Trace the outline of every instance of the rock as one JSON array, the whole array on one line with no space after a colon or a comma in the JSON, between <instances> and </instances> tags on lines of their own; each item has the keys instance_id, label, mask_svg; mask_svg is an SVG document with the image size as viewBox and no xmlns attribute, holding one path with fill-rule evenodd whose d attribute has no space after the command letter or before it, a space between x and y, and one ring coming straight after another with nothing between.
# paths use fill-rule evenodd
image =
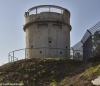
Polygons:
<instances>
[{"instance_id":1,"label":"rock","mask_svg":"<svg viewBox=\"0 0 100 86\"><path fill-rule=\"evenodd\" d=\"M100 76L94 80L90 81L94 84L93 85L97 86L100 85Z\"/></svg>"}]
</instances>

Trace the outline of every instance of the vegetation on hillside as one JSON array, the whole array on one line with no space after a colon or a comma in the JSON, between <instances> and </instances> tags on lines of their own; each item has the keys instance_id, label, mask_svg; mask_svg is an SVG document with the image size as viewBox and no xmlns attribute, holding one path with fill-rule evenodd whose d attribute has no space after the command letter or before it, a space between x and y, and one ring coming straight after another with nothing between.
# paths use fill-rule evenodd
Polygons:
<instances>
[{"instance_id":1,"label":"vegetation on hillside","mask_svg":"<svg viewBox=\"0 0 100 86\"><path fill-rule=\"evenodd\" d=\"M74 76L68 80L67 82L69 82L69 83L66 83L67 84L67 86L94 86L91 81L97 78L97 77L100 76L100 62L95 62L95 63L90 64L92 65L86 68L85 71L84 71L75 76ZM72 80L73 80L73 83ZM69 82L70 81L70 82Z\"/></svg>"},{"instance_id":2,"label":"vegetation on hillside","mask_svg":"<svg viewBox=\"0 0 100 86\"><path fill-rule=\"evenodd\" d=\"M46 59L42 59L38 58L40 59L36 59L22 60L11 63L6 64L0 67L0 83L24 83L24 85L29 86L59 86L57 85L62 86L63 84L65 79L67 80L70 76L70 74L69 73L73 71L83 63L80 61L70 60L62 58L64 59L55 58L55 59L50 58Z\"/></svg>"},{"instance_id":3,"label":"vegetation on hillside","mask_svg":"<svg viewBox=\"0 0 100 86\"><path fill-rule=\"evenodd\" d=\"M100 56L100 31L96 31L94 34L93 39L93 56Z\"/></svg>"},{"instance_id":4,"label":"vegetation on hillside","mask_svg":"<svg viewBox=\"0 0 100 86\"><path fill-rule=\"evenodd\" d=\"M11 63L6 64L0 67L0 83L23 83L24 85L25 86L93 86L91 82L91 80L95 79L96 78L100 75L100 61L98 60L93 61L93 59L91 60L92 59L88 60L91 62L87 62L75 60L71 60L63 58L39 58L37 59L33 58L35 59L21 60Z\"/></svg>"}]
</instances>

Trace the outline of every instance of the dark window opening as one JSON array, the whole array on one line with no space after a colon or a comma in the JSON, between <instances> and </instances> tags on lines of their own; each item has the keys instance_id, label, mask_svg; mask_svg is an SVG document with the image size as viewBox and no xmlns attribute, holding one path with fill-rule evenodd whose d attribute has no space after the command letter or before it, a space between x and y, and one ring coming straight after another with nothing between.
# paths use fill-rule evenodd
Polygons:
<instances>
[{"instance_id":1,"label":"dark window opening","mask_svg":"<svg viewBox=\"0 0 100 86\"><path fill-rule=\"evenodd\" d=\"M58 24L53 24L53 28L62 29L62 25Z\"/></svg>"},{"instance_id":2,"label":"dark window opening","mask_svg":"<svg viewBox=\"0 0 100 86\"><path fill-rule=\"evenodd\" d=\"M42 53L42 51L39 52Z\"/></svg>"},{"instance_id":3,"label":"dark window opening","mask_svg":"<svg viewBox=\"0 0 100 86\"><path fill-rule=\"evenodd\" d=\"M30 47L33 48L33 46Z\"/></svg>"},{"instance_id":4,"label":"dark window opening","mask_svg":"<svg viewBox=\"0 0 100 86\"><path fill-rule=\"evenodd\" d=\"M66 47L67 49L67 46Z\"/></svg>"},{"instance_id":5,"label":"dark window opening","mask_svg":"<svg viewBox=\"0 0 100 86\"><path fill-rule=\"evenodd\" d=\"M50 40L49 43L52 43Z\"/></svg>"},{"instance_id":6,"label":"dark window opening","mask_svg":"<svg viewBox=\"0 0 100 86\"><path fill-rule=\"evenodd\" d=\"M38 29L41 29L48 28L48 24L38 24Z\"/></svg>"},{"instance_id":7,"label":"dark window opening","mask_svg":"<svg viewBox=\"0 0 100 86\"><path fill-rule=\"evenodd\" d=\"M59 53L62 54L62 52Z\"/></svg>"}]
</instances>

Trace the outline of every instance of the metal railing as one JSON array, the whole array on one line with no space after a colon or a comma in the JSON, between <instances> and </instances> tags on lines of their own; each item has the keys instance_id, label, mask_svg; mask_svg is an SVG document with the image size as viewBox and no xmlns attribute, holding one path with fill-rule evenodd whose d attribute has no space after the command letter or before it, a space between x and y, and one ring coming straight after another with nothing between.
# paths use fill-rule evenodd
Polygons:
<instances>
[{"instance_id":1,"label":"metal railing","mask_svg":"<svg viewBox=\"0 0 100 86\"><path fill-rule=\"evenodd\" d=\"M9 53L8 56L8 62L13 62L19 60L18 57L15 56L15 52L17 51L21 51L24 50L25 58L26 60L26 51L29 50L44 49L45 55L42 57L46 58L47 57L46 54L47 49L51 49L54 50L54 49L58 50L62 50L66 51L66 54L67 54L68 49L60 48L53 48L43 47L41 48L25 48L17 50L15 50ZM32 52L33 52L33 51L32 50ZM12 55L11 56L11 54L12 54ZM66 55L66 56L67 56L68 55Z\"/></svg>"},{"instance_id":2,"label":"metal railing","mask_svg":"<svg viewBox=\"0 0 100 86\"><path fill-rule=\"evenodd\" d=\"M26 51L25 47L24 49L15 50L9 53L8 56L8 62L13 62L19 59L17 57L16 58L14 54L16 51L25 50ZM11 55L12 52L13 55ZM26 52L25 51L25 53L26 53ZM25 56L25 58L26 58L26 57Z\"/></svg>"},{"instance_id":3,"label":"metal railing","mask_svg":"<svg viewBox=\"0 0 100 86\"><path fill-rule=\"evenodd\" d=\"M28 12L30 13L31 11L34 11L34 14L37 14L38 13L39 9L42 9L39 11L44 12L45 10L49 12L51 11L52 12L54 10L56 11L56 10L59 10L60 13L62 13L63 12L63 10L65 10L69 12L68 10L62 7L59 6L55 6L55 5L39 5L39 6L36 6L31 8L27 11ZM42 10L42 11L41 10Z\"/></svg>"},{"instance_id":4,"label":"metal railing","mask_svg":"<svg viewBox=\"0 0 100 86\"><path fill-rule=\"evenodd\" d=\"M69 57L67 58L72 59L79 60L83 60L83 53L88 53L91 51L84 51L81 49L77 50L73 49L69 49L57 48L53 48L43 47L41 48L25 48L13 51L8 54L8 60L9 62L13 62L19 60L18 58L20 57L16 57L15 53L18 51L20 52L20 51L24 50L24 55L25 55L24 59L26 59L27 50L32 50L32 52L35 52L33 50L38 50L39 52L39 49L44 49L44 53L43 56L40 57L47 58L47 53L46 53L48 49L50 49L55 50L55 49L60 51L64 50L66 54L66 59L68 54L66 53L69 53ZM58 56L57 58L59 58ZM11 54L12 54L12 55L11 56ZM60 58L61 58L61 57L60 56Z\"/></svg>"}]
</instances>

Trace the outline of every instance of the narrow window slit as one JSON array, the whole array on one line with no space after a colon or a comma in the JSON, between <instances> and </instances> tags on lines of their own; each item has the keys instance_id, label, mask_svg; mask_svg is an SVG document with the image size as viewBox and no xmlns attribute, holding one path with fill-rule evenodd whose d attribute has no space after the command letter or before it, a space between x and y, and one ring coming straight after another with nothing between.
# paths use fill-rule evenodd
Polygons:
<instances>
[{"instance_id":1,"label":"narrow window slit","mask_svg":"<svg viewBox=\"0 0 100 86\"><path fill-rule=\"evenodd\" d=\"M49 43L52 43L50 40Z\"/></svg>"},{"instance_id":2,"label":"narrow window slit","mask_svg":"<svg viewBox=\"0 0 100 86\"><path fill-rule=\"evenodd\" d=\"M33 46L30 47L33 48Z\"/></svg>"},{"instance_id":3,"label":"narrow window slit","mask_svg":"<svg viewBox=\"0 0 100 86\"><path fill-rule=\"evenodd\" d=\"M42 51L39 52L42 53Z\"/></svg>"},{"instance_id":4,"label":"narrow window slit","mask_svg":"<svg viewBox=\"0 0 100 86\"><path fill-rule=\"evenodd\" d=\"M62 52L59 53L62 54Z\"/></svg>"}]
</instances>

